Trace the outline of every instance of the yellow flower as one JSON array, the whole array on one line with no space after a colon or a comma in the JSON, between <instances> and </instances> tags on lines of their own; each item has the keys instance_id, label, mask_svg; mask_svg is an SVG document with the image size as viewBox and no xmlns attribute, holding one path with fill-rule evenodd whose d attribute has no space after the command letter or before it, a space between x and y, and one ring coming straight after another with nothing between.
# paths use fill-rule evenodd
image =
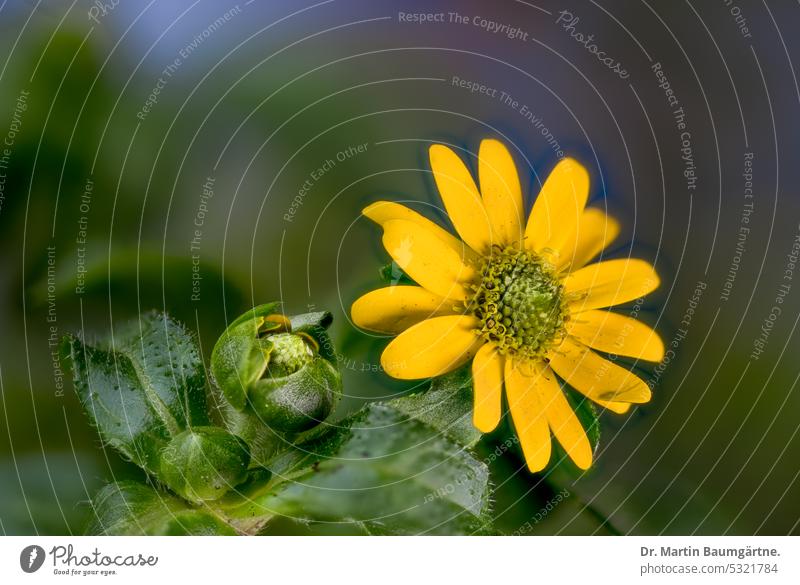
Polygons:
<instances>
[{"instance_id":1,"label":"yellow flower","mask_svg":"<svg viewBox=\"0 0 800 585\"><path fill-rule=\"evenodd\" d=\"M389 286L363 295L351 308L353 322L367 330L398 335L383 351L381 363L387 374L400 379L422 379L446 374L472 360L474 395L473 424L482 432L491 432L501 420L503 386L511 415L529 470L538 472L549 463L552 433L579 468L588 469L592 463L592 448L584 429L562 391L558 377L601 407L625 414L631 405L648 402L652 392L640 378L594 351L656 362L663 358L664 346L657 332L635 319L602 309L637 299L656 289L660 281L653 267L645 261L627 258L603 261L587 266L619 233L619 224L599 209L585 207L590 190L587 170L573 159L562 159L547 178L525 223L521 186L514 161L505 146L495 139L482 140L478 157L478 186L461 158L448 147L433 144L429 153L433 174L447 213L461 239L405 206L383 201L368 206L362 213L383 227L383 244L396 263L420 286Z\"/></svg>"}]
</instances>

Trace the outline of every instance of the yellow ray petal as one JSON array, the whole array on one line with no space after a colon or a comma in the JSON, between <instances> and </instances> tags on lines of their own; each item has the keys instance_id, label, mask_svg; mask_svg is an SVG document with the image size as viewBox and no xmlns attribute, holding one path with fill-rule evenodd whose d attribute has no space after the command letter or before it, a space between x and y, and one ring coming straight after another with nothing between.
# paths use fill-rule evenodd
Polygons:
<instances>
[{"instance_id":1,"label":"yellow ray petal","mask_svg":"<svg viewBox=\"0 0 800 585\"><path fill-rule=\"evenodd\" d=\"M448 299L465 300L471 292L463 285L475 279L476 271L463 257L440 240L433 232L417 223L406 220L389 220L383 224L384 232L382 240L385 248L403 270L418 283L430 291Z\"/></svg>"},{"instance_id":2,"label":"yellow ray petal","mask_svg":"<svg viewBox=\"0 0 800 585\"><path fill-rule=\"evenodd\" d=\"M429 154L432 171L441 197L450 218L461 238L474 250L479 253L485 253L490 249L491 241L490 220L472 176L462 160L452 149L436 143L430 149Z\"/></svg>"},{"instance_id":3,"label":"yellow ray petal","mask_svg":"<svg viewBox=\"0 0 800 585\"><path fill-rule=\"evenodd\" d=\"M472 366L474 397L473 424L481 432L487 433L495 429L501 418L501 402L503 383L503 374L504 358L496 350L493 345L487 343L480 348L473 361Z\"/></svg>"},{"instance_id":4,"label":"yellow ray petal","mask_svg":"<svg viewBox=\"0 0 800 585\"><path fill-rule=\"evenodd\" d=\"M542 470L547 464L550 458L551 450L551 441L548 425L536 386L543 378L532 372L524 372L515 365L511 359L505 359L505 382L507 399L517 435L520 441L525 458L530 471L535 472Z\"/></svg>"},{"instance_id":5,"label":"yellow ray petal","mask_svg":"<svg viewBox=\"0 0 800 585\"><path fill-rule=\"evenodd\" d=\"M582 469L588 469L592 463L592 449L586 432L566 398L559 384L550 368L540 366L539 379L535 386L538 392L544 413L553 434L577 466Z\"/></svg>"},{"instance_id":6,"label":"yellow ray petal","mask_svg":"<svg viewBox=\"0 0 800 585\"><path fill-rule=\"evenodd\" d=\"M658 334L648 326L636 319L608 311L600 310L591 310L574 315L567 325L568 333L574 336L591 348L611 354L622 355L653 362L660 362L664 356L664 345Z\"/></svg>"},{"instance_id":7,"label":"yellow ray petal","mask_svg":"<svg viewBox=\"0 0 800 585\"><path fill-rule=\"evenodd\" d=\"M619 414L623 414L627 413L630 409L632 405L631 403L609 401L595 400L594 402L601 407L609 410L615 413Z\"/></svg>"},{"instance_id":8,"label":"yellow ray petal","mask_svg":"<svg viewBox=\"0 0 800 585\"><path fill-rule=\"evenodd\" d=\"M594 403L603 408L615 413L620 414L624 414L628 412L632 406L632 403L598 400L593 400Z\"/></svg>"},{"instance_id":9,"label":"yellow ray petal","mask_svg":"<svg viewBox=\"0 0 800 585\"><path fill-rule=\"evenodd\" d=\"M522 236L523 215L522 192L516 166L507 148L499 140L487 139L481 142L479 153L479 174L480 190L484 206L489 217L493 242L504 245L518 245Z\"/></svg>"},{"instance_id":10,"label":"yellow ray petal","mask_svg":"<svg viewBox=\"0 0 800 585\"><path fill-rule=\"evenodd\" d=\"M361 213L382 227L387 221L401 219L414 222L430 231L458 254L477 266L480 261L479 256L460 240L443 228L415 211L403 205L394 202L384 201L378 201L363 209Z\"/></svg>"},{"instance_id":11,"label":"yellow ray petal","mask_svg":"<svg viewBox=\"0 0 800 585\"><path fill-rule=\"evenodd\" d=\"M484 342L473 333L479 322L472 316L455 315L438 317L426 320L414 325L402 333L386 347L381 357L381 363L386 373L395 378L409 380L427 378L445 374L461 366L472 358Z\"/></svg>"},{"instance_id":12,"label":"yellow ray petal","mask_svg":"<svg viewBox=\"0 0 800 585\"><path fill-rule=\"evenodd\" d=\"M619 222L598 208L589 208L584 211L577 226L576 230L565 243L561 250L556 263L556 267L559 271L569 268L576 270L584 266L599 254L619 235L620 229Z\"/></svg>"},{"instance_id":13,"label":"yellow ray petal","mask_svg":"<svg viewBox=\"0 0 800 585\"><path fill-rule=\"evenodd\" d=\"M615 259L601 262L584 267L568 275L564 280L566 292L577 297L570 304L570 311L577 312L608 307L624 303L644 296L656 289L661 281L650 263L638 259Z\"/></svg>"},{"instance_id":14,"label":"yellow ray petal","mask_svg":"<svg viewBox=\"0 0 800 585\"><path fill-rule=\"evenodd\" d=\"M566 243L571 234L576 233L578 223L587 202L589 190L589 175L585 168L572 158L565 158L558 163L546 180L536 199L525 230L525 243L529 250L539 252L546 248L559 252Z\"/></svg>"},{"instance_id":15,"label":"yellow ray petal","mask_svg":"<svg viewBox=\"0 0 800 585\"><path fill-rule=\"evenodd\" d=\"M645 403L651 399L651 392L646 383L631 372L602 357L580 343L567 338L557 349L550 352L550 365L556 373L574 388L593 401Z\"/></svg>"},{"instance_id":16,"label":"yellow ray petal","mask_svg":"<svg viewBox=\"0 0 800 585\"><path fill-rule=\"evenodd\" d=\"M453 314L454 310L454 301L449 301L421 287L415 286L391 286L372 291L362 296L354 302L351 308L351 315L355 324L364 329L384 333L398 333L417 323L433 316Z\"/></svg>"}]
</instances>

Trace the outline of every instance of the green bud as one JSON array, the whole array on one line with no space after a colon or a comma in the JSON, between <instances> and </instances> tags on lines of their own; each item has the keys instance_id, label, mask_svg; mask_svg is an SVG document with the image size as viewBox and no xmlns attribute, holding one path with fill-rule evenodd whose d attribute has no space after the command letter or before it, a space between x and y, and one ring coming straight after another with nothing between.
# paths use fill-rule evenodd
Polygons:
<instances>
[{"instance_id":1,"label":"green bud","mask_svg":"<svg viewBox=\"0 0 800 585\"><path fill-rule=\"evenodd\" d=\"M332 412L341 389L341 380L338 371L327 361L321 358L314 358L295 372L283 377L266 377L256 382L250 390L249 399L254 411L264 423L276 430L289 433L303 432L319 424Z\"/></svg>"},{"instance_id":2,"label":"green bud","mask_svg":"<svg viewBox=\"0 0 800 585\"><path fill-rule=\"evenodd\" d=\"M246 479L250 456L247 445L243 440L221 428L209 427L197 427L184 431L173 438L161 453L159 477L176 493L187 500L198 502L217 499Z\"/></svg>"},{"instance_id":3,"label":"green bud","mask_svg":"<svg viewBox=\"0 0 800 585\"><path fill-rule=\"evenodd\" d=\"M278 305L274 303L257 307L247 312L232 323L219 339L212 352L211 367L214 378L226 401L221 410L229 428L238 432L239 428L247 430L243 435L252 444L259 441L267 445L275 442L274 433L299 433L318 425L331 414L341 393L341 377L337 368L334 349L325 331L332 321L330 313L322 312L305 314L289 318L275 312ZM267 432L256 432L247 421L251 419Z\"/></svg>"},{"instance_id":4,"label":"green bud","mask_svg":"<svg viewBox=\"0 0 800 585\"><path fill-rule=\"evenodd\" d=\"M230 404L239 410L244 409L247 401L247 390L250 385L261 377L266 370L273 344L266 338L270 333L288 331L291 327L289 321L281 315L274 312L278 304L272 303L257 307L239 317L229 326L216 343L212 352L211 367L215 380Z\"/></svg>"}]
</instances>

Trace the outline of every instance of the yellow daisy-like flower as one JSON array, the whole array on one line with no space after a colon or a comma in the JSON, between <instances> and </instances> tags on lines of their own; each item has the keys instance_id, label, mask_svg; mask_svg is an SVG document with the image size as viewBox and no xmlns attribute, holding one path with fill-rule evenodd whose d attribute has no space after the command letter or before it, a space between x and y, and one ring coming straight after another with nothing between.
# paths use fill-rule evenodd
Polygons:
<instances>
[{"instance_id":1,"label":"yellow daisy-like flower","mask_svg":"<svg viewBox=\"0 0 800 585\"><path fill-rule=\"evenodd\" d=\"M547 178L525 223L521 185L515 164L506 146L494 139L482 140L478 157L478 186L461 158L447 146L436 144L430 148L430 163L444 206L461 239L403 205L382 201L368 206L362 213L383 227L383 244L396 263L420 286L392 286L369 292L352 304L352 320L365 330L398 335L384 350L380 361L387 374L400 379L422 379L446 374L472 360L474 395L473 423L481 432L492 432L502 417L502 388L530 471L539 471L547 465L551 451L551 432L580 469L589 469L594 455L588 437L561 388L558 377L603 408L625 414L632 404L646 403L652 395L648 386L638 377L594 351L657 362L662 360L665 348L657 332L635 319L602 309L635 300L658 288L659 279L652 265L639 259L612 259L587 266L619 233L619 224L599 209L586 208L590 182L586 169L573 159L562 159Z\"/></svg>"}]
</instances>

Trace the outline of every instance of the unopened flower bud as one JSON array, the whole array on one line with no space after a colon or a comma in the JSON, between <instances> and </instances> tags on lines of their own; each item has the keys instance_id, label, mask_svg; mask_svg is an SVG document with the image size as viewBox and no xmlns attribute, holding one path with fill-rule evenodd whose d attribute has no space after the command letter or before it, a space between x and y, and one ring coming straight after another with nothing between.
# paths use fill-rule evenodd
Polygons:
<instances>
[{"instance_id":1,"label":"unopened flower bud","mask_svg":"<svg viewBox=\"0 0 800 585\"><path fill-rule=\"evenodd\" d=\"M228 403L239 412L250 413L272 430L288 433L299 433L318 425L331 414L341 393L341 377L336 365L331 343L325 331L331 320L330 313L311 313L289 318L275 312L277 303L257 307L238 318L219 339L212 353L211 365L214 378Z\"/></svg>"},{"instance_id":2,"label":"unopened flower bud","mask_svg":"<svg viewBox=\"0 0 800 585\"><path fill-rule=\"evenodd\" d=\"M198 502L217 499L246 478L250 457L247 445L242 439L221 428L208 426L189 429L177 435L170 441L161 454L159 477L177 494L188 500Z\"/></svg>"}]
</instances>

